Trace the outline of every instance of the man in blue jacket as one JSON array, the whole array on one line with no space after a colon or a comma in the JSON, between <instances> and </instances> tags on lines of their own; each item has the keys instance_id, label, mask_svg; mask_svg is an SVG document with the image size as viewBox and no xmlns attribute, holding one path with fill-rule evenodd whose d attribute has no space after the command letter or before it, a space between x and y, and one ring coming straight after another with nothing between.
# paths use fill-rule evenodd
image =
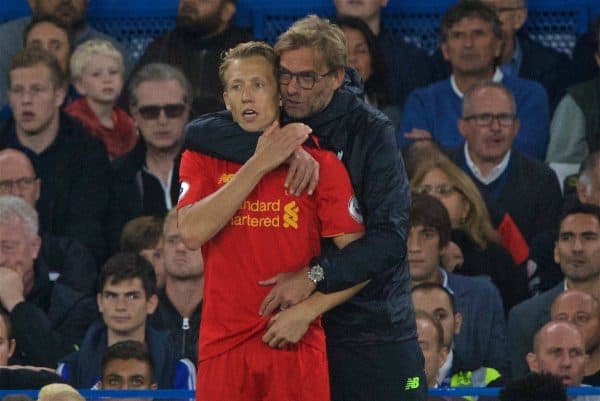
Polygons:
<instances>
[{"instance_id":1,"label":"man in blue jacket","mask_svg":"<svg viewBox=\"0 0 600 401\"><path fill-rule=\"evenodd\" d=\"M351 82L359 77L346 69L346 80L337 84L332 75L343 73L346 62L346 49L342 31L327 21L313 16L297 21L278 41L274 49L280 57L279 80L283 106L282 124L293 121L300 121L310 126L318 139L321 147L335 152L347 168L363 215L366 231L365 236L340 251L329 242L323 246L321 255L299 272L280 274L273 279L274 287L265 299L263 311L267 315L273 310L298 303L315 291L329 293L343 290L369 279L370 283L354 297L325 315L324 324L327 336L332 400L423 400L426 396L426 382L423 370L423 358L418 345L406 263L406 228L410 198L403 164L397 153L392 124L386 117L367 106L358 98ZM188 126L186 144L189 149L243 164L254 152L258 138L237 128L229 113L220 112L198 120ZM288 191L298 192L298 183L311 181L311 174L292 163ZM305 154L297 151L292 159L305 158ZM312 181L309 191L315 189Z\"/></svg>"},{"instance_id":2,"label":"man in blue jacket","mask_svg":"<svg viewBox=\"0 0 600 401\"><path fill-rule=\"evenodd\" d=\"M160 389L195 389L195 369L193 363L186 359L177 359L174 348L168 339L169 332L155 330L146 324L147 318L156 309L158 302L156 294L156 277L152 265L143 257L135 253L118 253L107 261L100 272L97 299L99 309L102 314L102 321L95 322L88 330L79 350L67 356L59 365L58 371L61 376L77 388L92 388L98 385L101 373L101 359L107 348L116 343L127 340L134 340L146 343L153 359L153 376Z\"/></svg>"}]
</instances>

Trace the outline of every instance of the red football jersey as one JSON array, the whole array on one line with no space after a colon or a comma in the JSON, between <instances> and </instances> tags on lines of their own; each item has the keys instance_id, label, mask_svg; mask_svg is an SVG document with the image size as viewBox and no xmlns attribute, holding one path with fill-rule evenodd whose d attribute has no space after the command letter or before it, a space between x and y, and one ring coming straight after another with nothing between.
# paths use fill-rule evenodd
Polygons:
<instances>
[{"instance_id":1,"label":"red football jersey","mask_svg":"<svg viewBox=\"0 0 600 401\"><path fill-rule=\"evenodd\" d=\"M199 353L201 361L211 358L232 348L254 335L264 335L270 316L259 317L260 304L271 288L258 285L258 281L269 278L281 272L294 271L307 266L311 259L320 254L320 238L365 231L346 169L333 153L322 150L306 148L320 164L320 179L314 194L310 196L305 193L298 197L288 193L284 186L288 166L282 166L264 176L225 227L202 247L205 264L205 282ZM178 208L191 204L214 192L227 183L242 165L189 151L184 151L180 167L181 194ZM324 351L324 334L319 321L315 321L301 341Z\"/></svg>"}]
</instances>

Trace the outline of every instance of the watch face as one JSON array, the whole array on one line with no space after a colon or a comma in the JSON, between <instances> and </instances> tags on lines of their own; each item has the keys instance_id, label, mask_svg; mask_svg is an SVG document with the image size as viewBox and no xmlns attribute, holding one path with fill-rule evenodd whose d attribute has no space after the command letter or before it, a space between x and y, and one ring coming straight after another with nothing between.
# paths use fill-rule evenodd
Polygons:
<instances>
[{"instance_id":1,"label":"watch face","mask_svg":"<svg viewBox=\"0 0 600 401\"><path fill-rule=\"evenodd\" d=\"M324 276L324 272L322 267L320 265L316 265L311 267L310 272L310 278L315 284L323 280Z\"/></svg>"}]
</instances>

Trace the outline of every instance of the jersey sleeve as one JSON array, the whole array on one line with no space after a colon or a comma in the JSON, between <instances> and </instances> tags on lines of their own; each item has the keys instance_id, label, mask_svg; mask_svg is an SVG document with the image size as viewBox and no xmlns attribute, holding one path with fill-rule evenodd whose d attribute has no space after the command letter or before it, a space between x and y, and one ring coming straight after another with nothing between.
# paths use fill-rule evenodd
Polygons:
<instances>
[{"instance_id":1,"label":"jersey sleeve","mask_svg":"<svg viewBox=\"0 0 600 401\"><path fill-rule=\"evenodd\" d=\"M182 154L179 173L180 185L180 192L177 209L192 204L217 190L216 186L209 178L210 163L208 161L208 157L204 156L199 153L187 150Z\"/></svg>"},{"instance_id":2,"label":"jersey sleeve","mask_svg":"<svg viewBox=\"0 0 600 401\"><path fill-rule=\"evenodd\" d=\"M321 223L321 237L333 237L350 233L364 232L363 218L347 172L342 162L338 160L334 154L330 152L322 150L310 150L311 154L316 158L320 165L320 178L315 193L317 204L318 216Z\"/></svg>"}]
</instances>

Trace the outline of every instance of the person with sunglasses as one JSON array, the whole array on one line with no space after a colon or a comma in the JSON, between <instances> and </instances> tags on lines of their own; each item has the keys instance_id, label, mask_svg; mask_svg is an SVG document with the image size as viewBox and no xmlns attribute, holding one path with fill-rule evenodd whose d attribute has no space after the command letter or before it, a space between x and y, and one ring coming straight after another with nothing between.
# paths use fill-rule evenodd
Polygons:
<instances>
[{"instance_id":1,"label":"person with sunglasses","mask_svg":"<svg viewBox=\"0 0 600 401\"><path fill-rule=\"evenodd\" d=\"M164 217L176 204L179 193L179 160L184 137L184 126L188 121L191 102L191 91L189 82L183 73L177 68L164 63L152 63L143 67L132 76L128 86L129 109L139 133L138 143L131 151L112 162L115 175L115 206L111 223L111 238L116 245L124 224L134 218L144 215L152 215Z\"/></svg>"}]
</instances>

